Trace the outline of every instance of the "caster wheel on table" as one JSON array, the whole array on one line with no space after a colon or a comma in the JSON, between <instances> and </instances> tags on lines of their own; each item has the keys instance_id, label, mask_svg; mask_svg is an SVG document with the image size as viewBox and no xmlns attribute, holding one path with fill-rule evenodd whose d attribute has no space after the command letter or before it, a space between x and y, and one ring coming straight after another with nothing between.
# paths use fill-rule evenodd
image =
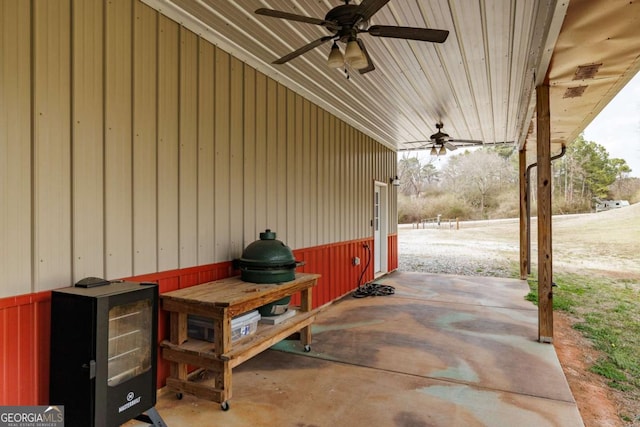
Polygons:
<instances>
[{"instance_id":1,"label":"caster wheel on table","mask_svg":"<svg viewBox=\"0 0 640 427\"><path fill-rule=\"evenodd\" d=\"M225 401L221 404L221 408L223 411L227 411L231 408L230 407L229 403Z\"/></svg>"},{"instance_id":2,"label":"caster wheel on table","mask_svg":"<svg viewBox=\"0 0 640 427\"><path fill-rule=\"evenodd\" d=\"M176 397L178 400L182 400L183 398L183 393L179 392L177 394L176 392Z\"/></svg>"},{"instance_id":3,"label":"caster wheel on table","mask_svg":"<svg viewBox=\"0 0 640 427\"><path fill-rule=\"evenodd\" d=\"M311 351L311 349L310 345L305 345L304 348L304 352L308 352L307 353Z\"/></svg>"}]
</instances>

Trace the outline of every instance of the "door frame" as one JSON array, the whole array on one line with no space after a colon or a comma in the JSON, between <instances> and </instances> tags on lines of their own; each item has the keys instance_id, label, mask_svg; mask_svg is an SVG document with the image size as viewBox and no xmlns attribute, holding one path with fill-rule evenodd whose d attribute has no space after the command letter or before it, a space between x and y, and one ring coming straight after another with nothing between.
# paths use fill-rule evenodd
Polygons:
<instances>
[{"instance_id":1,"label":"door frame","mask_svg":"<svg viewBox=\"0 0 640 427\"><path fill-rule=\"evenodd\" d=\"M389 191L388 184L374 179L372 215L372 229L374 245L373 251L374 257L374 278L388 273L388 243L389 215L388 211L389 207ZM376 218L376 193L380 193L378 202L379 214ZM379 238L376 237L376 219L378 220Z\"/></svg>"}]
</instances>

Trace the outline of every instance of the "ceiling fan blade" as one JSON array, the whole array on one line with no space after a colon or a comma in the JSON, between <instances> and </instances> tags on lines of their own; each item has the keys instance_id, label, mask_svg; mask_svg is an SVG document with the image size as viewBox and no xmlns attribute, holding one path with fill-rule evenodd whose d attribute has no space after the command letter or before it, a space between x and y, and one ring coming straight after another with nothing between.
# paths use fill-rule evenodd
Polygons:
<instances>
[{"instance_id":1,"label":"ceiling fan blade","mask_svg":"<svg viewBox=\"0 0 640 427\"><path fill-rule=\"evenodd\" d=\"M442 43L448 38L449 31L445 30L428 29L424 28L404 27L394 26L374 25L368 28L368 33L374 36L407 39L438 43Z\"/></svg>"},{"instance_id":2,"label":"ceiling fan blade","mask_svg":"<svg viewBox=\"0 0 640 427\"><path fill-rule=\"evenodd\" d=\"M389 0L363 0L358 6L358 8L355 13L355 15L359 16L361 21L366 21L370 18L379 10L389 2Z\"/></svg>"},{"instance_id":3,"label":"ceiling fan blade","mask_svg":"<svg viewBox=\"0 0 640 427\"><path fill-rule=\"evenodd\" d=\"M365 56L367 60L368 65L364 68L358 70L360 74L364 74L371 71L375 70L375 67L369 54L368 53L364 44L361 39L357 39L357 42L360 48Z\"/></svg>"},{"instance_id":4,"label":"ceiling fan blade","mask_svg":"<svg viewBox=\"0 0 640 427\"><path fill-rule=\"evenodd\" d=\"M463 146L479 146L484 145L483 141L479 140L459 139L451 139L448 141L460 144L458 147Z\"/></svg>"},{"instance_id":5,"label":"ceiling fan blade","mask_svg":"<svg viewBox=\"0 0 640 427\"><path fill-rule=\"evenodd\" d=\"M443 143L446 148L447 149L451 151L456 150L458 147L453 144L452 144L449 142L445 142Z\"/></svg>"},{"instance_id":6,"label":"ceiling fan blade","mask_svg":"<svg viewBox=\"0 0 640 427\"><path fill-rule=\"evenodd\" d=\"M272 62L274 64L283 64L315 48L332 39L335 36L325 36L310 43Z\"/></svg>"},{"instance_id":7,"label":"ceiling fan blade","mask_svg":"<svg viewBox=\"0 0 640 427\"><path fill-rule=\"evenodd\" d=\"M300 15L276 10L263 8L260 8L254 11L256 14L270 17L278 18L300 22L324 26L330 29L336 31L340 29L340 26L333 22L322 19Z\"/></svg>"}]
</instances>

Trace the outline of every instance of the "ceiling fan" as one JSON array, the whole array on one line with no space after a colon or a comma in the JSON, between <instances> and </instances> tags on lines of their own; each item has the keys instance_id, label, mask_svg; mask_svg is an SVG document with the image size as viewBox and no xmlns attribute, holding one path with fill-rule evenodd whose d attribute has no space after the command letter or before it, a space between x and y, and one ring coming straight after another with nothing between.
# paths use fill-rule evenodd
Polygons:
<instances>
[{"instance_id":1,"label":"ceiling fan","mask_svg":"<svg viewBox=\"0 0 640 427\"><path fill-rule=\"evenodd\" d=\"M369 19L390 1L388 0L364 0L358 5L350 4L350 0L344 0L344 4L332 8L323 19L305 16L277 10L262 8L256 10L255 14L323 26L332 33L309 43L294 51L274 61L273 64L283 64L329 41L334 40L328 58L328 67L339 68L346 64L363 74L376 69L368 53L362 40L358 38L358 34L367 33L376 37L383 37L407 39L437 43L443 43L447 38L450 31L444 30L396 26L376 25L369 26ZM344 56L337 42L346 43Z\"/></svg>"},{"instance_id":2,"label":"ceiling fan","mask_svg":"<svg viewBox=\"0 0 640 427\"><path fill-rule=\"evenodd\" d=\"M446 155L447 150L452 151L456 150L458 147L457 143L462 146L476 146L483 145L483 142L479 140L471 140L453 139L448 134L443 132L442 130L444 126L442 122L436 123L437 132L431 135L429 141L417 148L406 148L398 150L400 151L410 151L430 149L430 155L435 156Z\"/></svg>"}]
</instances>

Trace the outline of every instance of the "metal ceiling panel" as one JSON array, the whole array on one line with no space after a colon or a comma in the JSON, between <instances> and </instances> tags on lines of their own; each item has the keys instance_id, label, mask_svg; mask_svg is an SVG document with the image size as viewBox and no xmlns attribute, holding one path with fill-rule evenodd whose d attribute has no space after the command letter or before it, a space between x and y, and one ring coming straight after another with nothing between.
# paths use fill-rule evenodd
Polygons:
<instances>
[{"instance_id":1,"label":"metal ceiling panel","mask_svg":"<svg viewBox=\"0 0 640 427\"><path fill-rule=\"evenodd\" d=\"M442 121L447 132L454 138L481 140L491 143L515 139L516 124L512 117L514 93L521 84L522 72L514 64L526 64L527 49L514 50L513 46L529 40L531 20L527 7L537 1L493 0L470 1L466 0L391 0L371 18L369 25L392 25L450 30L449 38L443 44L377 37L364 33L359 34L377 69L361 76L357 71L349 70L348 78L344 71L327 68L326 59L331 46L330 41L282 65L271 65L272 61L312 41L331 34L322 26L258 15L253 11L263 7L322 19L332 7L339 5L339 1L298 0L285 2L264 0L223 1L219 0L144 0L147 4L161 11L266 74L305 96L362 131L393 148L407 148L428 140L437 122Z\"/></svg>"},{"instance_id":2,"label":"metal ceiling panel","mask_svg":"<svg viewBox=\"0 0 640 427\"><path fill-rule=\"evenodd\" d=\"M548 75L551 86L552 138L556 143L574 138L633 75L638 68L640 3L619 0L391 0L370 19L369 25L392 25L449 30L449 38L443 44L379 37L360 32L359 36L377 69L363 75L353 70L330 69L326 62L331 45L329 41L282 65L273 65L272 61L330 33L322 26L254 14L257 8L267 8L323 19L328 11L343 2L336 0L142 0L148 4L270 77L297 92L363 132L394 149L421 147L435 131L435 123L443 121L445 131L455 139L480 140L488 144L516 141L535 160L535 147L532 148L535 88ZM561 94L570 86L577 66L602 61L595 78L580 98L563 98Z\"/></svg>"}]
</instances>

